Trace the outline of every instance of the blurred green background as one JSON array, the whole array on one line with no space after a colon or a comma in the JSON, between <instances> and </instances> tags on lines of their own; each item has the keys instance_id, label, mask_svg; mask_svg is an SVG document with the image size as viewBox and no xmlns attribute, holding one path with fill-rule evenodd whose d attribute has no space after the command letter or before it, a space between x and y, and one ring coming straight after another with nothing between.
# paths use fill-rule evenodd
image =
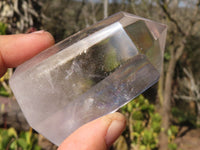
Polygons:
<instances>
[{"instance_id":1,"label":"blurred green background","mask_svg":"<svg viewBox=\"0 0 200 150\"><path fill-rule=\"evenodd\" d=\"M57 42L91 25L108 16L120 11L124 11L163 23L168 25L168 32L164 57L163 71L159 83L148 90L133 101L129 103L120 110L127 118L127 125L126 129L111 149L116 150L190 150L198 150L200 141L200 58L200 0L105 0L10 0L0 0L0 35L8 34L29 33L34 31L43 29L52 33ZM0 79L0 150L52 150L58 148L42 136L38 134L28 126L12 93L7 82L13 73L13 69L8 69L7 73Z\"/></svg>"}]
</instances>

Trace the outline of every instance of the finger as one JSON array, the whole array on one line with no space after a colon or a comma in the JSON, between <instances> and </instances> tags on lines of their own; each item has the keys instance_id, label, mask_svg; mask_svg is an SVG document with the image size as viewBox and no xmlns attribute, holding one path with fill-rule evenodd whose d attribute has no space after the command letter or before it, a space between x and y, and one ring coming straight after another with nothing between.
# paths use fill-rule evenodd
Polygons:
<instances>
[{"instance_id":1,"label":"finger","mask_svg":"<svg viewBox=\"0 0 200 150\"><path fill-rule=\"evenodd\" d=\"M38 31L40 32L35 32L30 34L26 34L6 35L1 35L0 38L0 75L1 75L5 72L6 68L11 67L15 67L27 60L29 59L43 50L49 47L54 44L54 39L51 35L50 33L43 31Z\"/></svg>"},{"instance_id":2,"label":"finger","mask_svg":"<svg viewBox=\"0 0 200 150\"><path fill-rule=\"evenodd\" d=\"M121 134L123 131L125 127L126 122L124 116L119 113L113 113L93 121L83 126L77 130L72 134L62 143L58 149L59 150L107 150L113 143Z\"/></svg>"}]
</instances>

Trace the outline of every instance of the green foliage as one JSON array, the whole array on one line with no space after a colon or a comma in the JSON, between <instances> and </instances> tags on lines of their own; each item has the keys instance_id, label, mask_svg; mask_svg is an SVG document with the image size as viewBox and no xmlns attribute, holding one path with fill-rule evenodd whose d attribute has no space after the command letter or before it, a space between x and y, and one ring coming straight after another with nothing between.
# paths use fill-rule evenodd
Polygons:
<instances>
[{"instance_id":1,"label":"green foliage","mask_svg":"<svg viewBox=\"0 0 200 150\"><path fill-rule=\"evenodd\" d=\"M140 96L129 103L121 109L122 113L129 116L129 124L131 123L131 126L129 125L129 129L127 129L126 133L130 134L132 142L131 144L133 147L137 147L141 150L153 150L158 148L158 135L161 130L161 116L157 113L155 111L155 107L154 105L149 103L149 102L146 98L141 95Z\"/></svg>"},{"instance_id":2,"label":"green foliage","mask_svg":"<svg viewBox=\"0 0 200 150\"><path fill-rule=\"evenodd\" d=\"M135 121L133 125L133 128L134 132L140 134L144 129L145 128L143 124L143 121Z\"/></svg>"},{"instance_id":3,"label":"green foliage","mask_svg":"<svg viewBox=\"0 0 200 150\"><path fill-rule=\"evenodd\" d=\"M169 150L176 150L177 148L177 144L175 143L174 142L176 136L178 132L178 127L174 125L170 126L170 127L167 132L168 136L168 144L169 142L168 146Z\"/></svg>"},{"instance_id":4,"label":"green foliage","mask_svg":"<svg viewBox=\"0 0 200 150\"><path fill-rule=\"evenodd\" d=\"M105 55L104 65L105 69L105 71L109 72L112 71L119 66L119 63L117 59L117 55L115 49L113 48L110 49L109 48Z\"/></svg>"},{"instance_id":5,"label":"green foliage","mask_svg":"<svg viewBox=\"0 0 200 150\"><path fill-rule=\"evenodd\" d=\"M3 96L8 97L10 95L5 89L3 86L0 86L0 95Z\"/></svg>"},{"instance_id":6,"label":"green foliage","mask_svg":"<svg viewBox=\"0 0 200 150\"><path fill-rule=\"evenodd\" d=\"M164 53L164 59L167 61L169 61L171 57L169 52L168 51Z\"/></svg>"},{"instance_id":7,"label":"green foliage","mask_svg":"<svg viewBox=\"0 0 200 150\"><path fill-rule=\"evenodd\" d=\"M152 128L154 132L159 133L161 129L161 116L157 113L153 114L151 114L151 128Z\"/></svg>"},{"instance_id":8,"label":"green foliage","mask_svg":"<svg viewBox=\"0 0 200 150\"><path fill-rule=\"evenodd\" d=\"M7 28L6 24L0 22L0 35L5 35L6 34L6 30Z\"/></svg>"},{"instance_id":9,"label":"green foliage","mask_svg":"<svg viewBox=\"0 0 200 150\"><path fill-rule=\"evenodd\" d=\"M149 149L155 149L157 146L158 142L157 138L157 134L151 129L144 129L144 132L143 130L142 135L141 144Z\"/></svg>"},{"instance_id":10,"label":"green foliage","mask_svg":"<svg viewBox=\"0 0 200 150\"><path fill-rule=\"evenodd\" d=\"M4 149L15 150L41 150L41 149L37 144L37 135L32 133L32 131L31 130L27 132L22 132L18 135L15 129L14 128L11 128L7 129L0 129L0 150L6 150Z\"/></svg>"},{"instance_id":11,"label":"green foliage","mask_svg":"<svg viewBox=\"0 0 200 150\"><path fill-rule=\"evenodd\" d=\"M133 111L132 118L135 120L143 120L144 119L144 115L143 115L142 111L135 111L134 113Z\"/></svg>"},{"instance_id":12,"label":"green foliage","mask_svg":"<svg viewBox=\"0 0 200 150\"><path fill-rule=\"evenodd\" d=\"M173 107L171 111L172 111L172 113L174 121L181 125L182 123L182 125L184 124L188 125L188 124L193 127L196 127L196 115L191 113L189 112L191 111L188 111L182 110L177 107Z\"/></svg>"},{"instance_id":13,"label":"green foliage","mask_svg":"<svg viewBox=\"0 0 200 150\"><path fill-rule=\"evenodd\" d=\"M171 136L176 136L178 132L178 127L173 125L169 127L171 128L169 129L168 130L168 134L169 138Z\"/></svg>"},{"instance_id":14,"label":"green foliage","mask_svg":"<svg viewBox=\"0 0 200 150\"><path fill-rule=\"evenodd\" d=\"M7 69L10 70L6 72L3 77L0 78L0 96L4 96L7 97L11 96L11 94L9 86L8 81L10 77L8 72L11 70Z\"/></svg>"},{"instance_id":15,"label":"green foliage","mask_svg":"<svg viewBox=\"0 0 200 150\"><path fill-rule=\"evenodd\" d=\"M173 143L172 143L168 144L168 146L169 150L176 150L177 148L177 144Z\"/></svg>"},{"instance_id":16,"label":"green foliage","mask_svg":"<svg viewBox=\"0 0 200 150\"><path fill-rule=\"evenodd\" d=\"M1 82L5 81L4 80L4 77L0 77L0 94L1 96L5 96L8 97L10 95L1 84ZM6 24L0 22L0 35L5 35L6 34L6 30L7 28Z\"/></svg>"}]
</instances>

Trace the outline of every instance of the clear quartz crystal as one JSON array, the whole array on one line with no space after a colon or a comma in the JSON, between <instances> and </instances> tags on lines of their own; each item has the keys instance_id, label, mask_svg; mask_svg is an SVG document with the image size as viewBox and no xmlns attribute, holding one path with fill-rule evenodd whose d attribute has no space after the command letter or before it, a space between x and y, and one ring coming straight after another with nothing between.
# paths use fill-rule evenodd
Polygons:
<instances>
[{"instance_id":1,"label":"clear quartz crystal","mask_svg":"<svg viewBox=\"0 0 200 150\"><path fill-rule=\"evenodd\" d=\"M19 66L10 80L10 85L23 112L27 120L32 127L55 144L58 145L68 136L79 127L88 122L102 116L115 111L143 92L158 81L161 70L167 30L165 25L143 18L130 14L124 12L120 12L60 42L52 47L47 49L30 60Z\"/></svg>"}]
</instances>

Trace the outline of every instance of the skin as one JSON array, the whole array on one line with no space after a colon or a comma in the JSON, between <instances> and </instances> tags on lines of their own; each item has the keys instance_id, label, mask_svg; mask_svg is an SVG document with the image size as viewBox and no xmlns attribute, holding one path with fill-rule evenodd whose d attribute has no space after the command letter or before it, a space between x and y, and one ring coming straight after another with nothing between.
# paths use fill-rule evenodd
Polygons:
<instances>
[{"instance_id":1,"label":"skin","mask_svg":"<svg viewBox=\"0 0 200 150\"><path fill-rule=\"evenodd\" d=\"M84 125L78 129L67 138L63 142L59 147L58 150L107 150L121 134L123 132L126 123L125 118L122 114L118 113L112 113L95 120ZM0 35L0 78L6 72L7 68L16 67L27 60L31 58L43 50L51 46L55 43L54 39L50 33L43 31L38 31L30 34L5 35Z\"/></svg>"}]
</instances>

